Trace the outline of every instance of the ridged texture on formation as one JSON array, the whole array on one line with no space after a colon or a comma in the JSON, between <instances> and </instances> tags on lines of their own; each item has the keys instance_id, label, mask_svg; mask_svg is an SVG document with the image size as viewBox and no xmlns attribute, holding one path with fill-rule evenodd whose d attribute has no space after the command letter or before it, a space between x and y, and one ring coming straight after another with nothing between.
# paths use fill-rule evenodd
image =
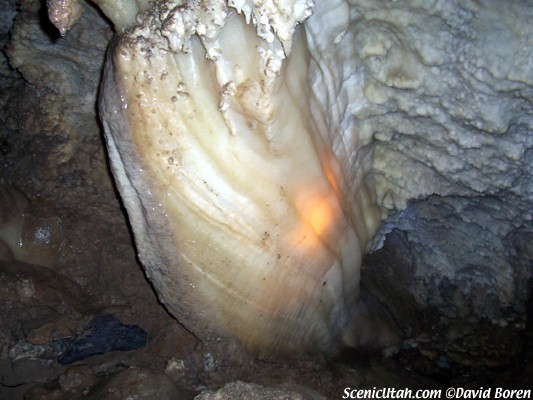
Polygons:
<instances>
[{"instance_id":1,"label":"ridged texture on formation","mask_svg":"<svg viewBox=\"0 0 533 400\"><path fill-rule=\"evenodd\" d=\"M361 258L381 216L364 181L365 151L352 130L342 131L318 96L326 95L325 90L310 87L309 55L304 27L293 28L311 14L310 5L301 1L287 1L276 9L273 2L264 2L262 10L243 3L237 11L218 1L179 5L172 2L159 2L134 25L118 36L110 48L99 102L113 171L130 219L142 262L162 301L175 316L199 337L212 338L222 335L236 337L250 350L263 356L274 352L335 351L356 309ZM339 147L338 135L344 135L353 148Z\"/></svg>"}]
</instances>

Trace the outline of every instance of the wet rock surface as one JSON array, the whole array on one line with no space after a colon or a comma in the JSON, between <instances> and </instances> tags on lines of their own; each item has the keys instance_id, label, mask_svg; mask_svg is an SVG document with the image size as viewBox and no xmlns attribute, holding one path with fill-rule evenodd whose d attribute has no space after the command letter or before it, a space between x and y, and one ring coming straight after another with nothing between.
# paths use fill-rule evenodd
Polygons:
<instances>
[{"instance_id":1,"label":"wet rock surface","mask_svg":"<svg viewBox=\"0 0 533 400\"><path fill-rule=\"evenodd\" d=\"M386 307L405 341L383 353L345 352L338 359L308 358L274 363L254 360L229 343L201 343L169 316L156 297L139 266L126 219L109 174L95 108L97 89L105 48L113 32L95 9L85 5L86 11L67 36L61 38L46 19L41 1L24 1L16 9L15 1L1 0L0 42L4 49L0 66L0 182L18 187L24 195L4 200L0 214L9 204L29 226L27 236L18 236L9 243L0 243L0 399L57 399L194 398L271 398L277 394L293 398L340 398L345 387L387 387L437 388L453 385L526 387L533 374L531 284L533 265L533 230L526 211L532 206L517 194L499 193L493 187L490 195L450 195L409 202L405 211L391 213L383 228L384 245L366 258L363 274L364 286L375 300ZM124 324L138 326L149 334L147 344L143 349L102 353L64 366L56 361L64 340L78 336L95 316L113 314ZM22 260L13 253L13 243L22 237L35 254ZM60 234L55 242L31 241L42 230ZM531 178L531 150L523 151L530 177L521 175L521 183ZM525 117L510 127L515 138L519 129L529 129ZM520 90L529 94L521 83Z\"/></svg>"}]
</instances>

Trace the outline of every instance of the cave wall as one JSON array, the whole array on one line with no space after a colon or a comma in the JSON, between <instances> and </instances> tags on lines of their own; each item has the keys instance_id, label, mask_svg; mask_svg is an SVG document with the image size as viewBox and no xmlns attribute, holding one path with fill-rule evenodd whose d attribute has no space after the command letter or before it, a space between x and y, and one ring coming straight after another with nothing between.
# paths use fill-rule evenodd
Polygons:
<instances>
[{"instance_id":1,"label":"cave wall","mask_svg":"<svg viewBox=\"0 0 533 400\"><path fill-rule=\"evenodd\" d=\"M343 75L335 95L322 96L323 108L331 111L341 128L355 132L353 136L340 135L333 142L333 150L349 161L358 157L344 157L354 142L370 140L372 166L369 181L377 191L377 201L387 213L362 272L362 283L389 309L406 337L416 338L413 343L422 352L445 365L455 363L503 365L524 351L530 341L531 321L527 320L532 281L533 183L533 63L533 8L529 2L469 1L414 1L402 2L353 0L348 2L339 1L317 4L315 17L322 20L308 26L312 43L319 43L313 54L330 68L318 65L313 68L333 81ZM318 41L327 24L336 47ZM346 107L337 107L346 98L352 99ZM318 84L315 95L319 98L322 85ZM333 68L335 64L345 65L338 71Z\"/></svg>"},{"instance_id":2,"label":"cave wall","mask_svg":"<svg viewBox=\"0 0 533 400\"><path fill-rule=\"evenodd\" d=\"M97 90L107 44L112 36L112 30L96 9L86 5L85 17L79 21L79 26L67 36L61 37L54 26L50 23L42 1L26 1L19 4L14 25L9 32L10 40L5 50L12 73L15 69L24 81L25 93L19 94L13 89L13 95L2 108L3 118L8 129L15 133L10 137L4 134L5 140L14 142L5 160L12 165L11 172L22 176L18 180L31 187L31 191L49 194L59 193L67 187L73 189L79 188L98 193L112 193L112 187L106 169L105 152L103 148L96 111ZM13 136L22 138L24 144L17 144ZM16 9L12 3L11 13Z\"/></svg>"}]
</instances>

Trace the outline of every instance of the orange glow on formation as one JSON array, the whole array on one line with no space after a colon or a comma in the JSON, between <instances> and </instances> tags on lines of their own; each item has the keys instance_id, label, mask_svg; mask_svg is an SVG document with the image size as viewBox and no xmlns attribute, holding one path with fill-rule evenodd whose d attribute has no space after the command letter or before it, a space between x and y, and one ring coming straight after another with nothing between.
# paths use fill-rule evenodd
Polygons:
<instances>
[{"instance_id":1,"label":"orange glow on formation","mask_svg":"<svg viewBox=\"0 0 533 400\"><path fill-rule=\"evenodd\" d=\"M293 252L296 248L302 257L315 257L321 250L323 243L324 237L328 235L333 226L338 223L339 211L337 200L332 190L327 193L307 190L303 190L297 198L296 205L301 218L297 226L288 233L287 238L288 242L293 249Z\"/></svg>"},{"instance_id":2,"label":"orange glow on formation","mask_svg":"<svg viewBox=\"0 0 533 400\"><path fill-rule=\"evenodd\" d=\"M298 203L298 208L303 217L311 226L316 235L321 236L328 231L338 218L339 206L337 198L339 194L339 186L337 181L335 172L337 168L336 160L333 156L323 159L322 166L329 185L327 192L323 190L313 190L307 191L306 196Z\"/></svg>"},{"instance_id":3,"label":"orange glow on formation","mask_svg":"<svg viewBox=\"0 0 533 400\"><path fill-rule=\"evenodd\" d=\"M311 225L316 235L322 235L328 228L331 223L335 220L334 211L332 205L327 196L323 196L311 200L304 215L304 217Z\"/></svg>"},{"instance_id":4,"label":"orange glow on formation","mask_svg":"<svg viewBox=\"0 0 533 400\"><path fill-rule=\"evenodd\" d=\"M332 234L342 225L343 218L341 207L339 203L338 194L339 186L336 177L335 170L336 164L333 158L327 160L323 164L323 168L327 182L322 181L321 184L311 187L301 188L296 198L295 205L301 218L301 222L289 234L287 238L293 248L298 248L307 258L323 247L324 241L329 242L328 237Z\"/></svg>"},{"instance_id":5,"label":"orange glow on formation","mask_svg":"<svg viewBox=\"0 0 533 400\"><path fill-rule=\"evenodd\" d=\"M336 194L339 194L339 188L337 180L335 176L334 168L337 167L336 160L332 157L329 158L329 159L324 162L323 163L323 168L325 172L326 178Z\"/></svg>"}]
</instances>

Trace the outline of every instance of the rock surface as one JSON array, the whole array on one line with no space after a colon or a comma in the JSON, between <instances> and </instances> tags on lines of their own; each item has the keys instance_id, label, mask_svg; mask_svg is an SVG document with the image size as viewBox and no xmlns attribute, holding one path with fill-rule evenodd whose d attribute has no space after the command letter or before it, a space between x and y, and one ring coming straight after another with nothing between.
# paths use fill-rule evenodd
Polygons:
<instances>
[{"instance_id":1,"label":"rock surface","mask_svg":"<svg viewBox=\"0 0 533 400\"><path fill-rule=\"evenodd\" d=\"M237 381L228 384L215 392L211 391L207 391L195 397L195 400L274 400L278 399L295 400L325 400L325 398L317 393L305 387L292 386L288 385L284 387L263 387L259 385Z\"/></svg>"},{"instance_id":2,"label":"rock surface","mask_svg":"<svg viewBox=\"0 0 533 400\"><path fill-rule=\"evenodd\" d=\"M389 209L404 209L409 200L423 198L430 195L475 197L495 196L511 204L518 211L511 221L517 225L531 223L533 196L532 154L533 148L533 114L533 66L529 60L533 57L533 9L527 1L505 3L495 0L478 1L458 1L414 3L382 1L353 1L352 18L356 48L356 62L364 75L364 100L351 116L361 122L357 129L372 135L375 140L373 162L374 179L378 189L378 201Z\"/></svg>"},{"instance_id":3,"label":"rock surface","mask_svg":"<svg viewBox=\"0 0 533 400\"><path fill-rule=\"evenodd\" d=\"M108 25L91 6L85 5L85 15L67 37L61 37L53 25L48 21L41 1L31 0L23 3L17 11L16 21L10 31L11 39L6 49L10 67L16 69L27 83L23 91L8 91L3 96L2 118L6 124L2 138L6 143L5 161L14 165L9 170L26 185L20 185L24 191L28 185L36 192L45 197L56 196L67 187L74 192L80 186L91 192L112 193L111 183L105 171L105 154L101 141L95 105L98 85L106 47L112 33ZM14 131L23 137L18 141L14 140Z\"/></svg>"},{"instance_id":4,"label":"rock surface","mask_svg":"<svg viewBox=\"0 0 533 400\"><path fill-rule=\"evenodd\" d=\"M523 334L529 327L528 311L531 286L532 232L511 222L517 210L513 209L502 199L485 197L475 198L433 196L423 201L416 201L389 220L389 228L383 248L367 256L363 277L365 284L381 301L389 304L389 309L407 337L418 338L420 347L448 361L469 364L504 365L523 353L527 344ZM397 300L393 303L386 300L392 296Z\"/></svg>"},{"instance_id":5,"label":"rock surface","mask_svg":"<svg viewBox=\"0 0 533 400\"><path fill-rule=\"evenodd\" d=\"M505 365L531 345L531 291L533 275L533 99L533 65L529 61L533 55L533 7L525 1L508 4L488 0L479 2L428 2L422 3L353 1L352 18L355 61L360 71L364 95L351 114L363 136L373 135L373 177L378 193L378 202L390 212L376 238L376 251L367 258L362 276L363 282L389 308L405 334L420 346L419 350L444 363Z\"/></svg>"}]
</instances>

